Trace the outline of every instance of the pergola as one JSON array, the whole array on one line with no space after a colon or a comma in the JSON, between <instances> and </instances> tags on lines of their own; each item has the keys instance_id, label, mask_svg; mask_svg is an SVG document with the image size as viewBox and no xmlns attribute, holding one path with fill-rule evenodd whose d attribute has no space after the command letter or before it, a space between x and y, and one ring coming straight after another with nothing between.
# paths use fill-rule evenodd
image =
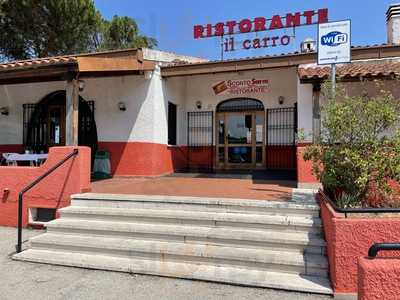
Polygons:
<instances>
[{"instance_id":1,"label":"pergola","mask_svg":"<svg viewBox=\"0 0 400 300\"><path fill-rule=\"evenodd\" d=\"M78 118L79 96L79 80L86 78L131 75L137 75L142 74L146 71L153 71L156 65L153 61L145 60L141 49L127 49L121 50L95 53L71 55L18 61L0 64L0 85L56 81L66 81L66 145L78 145Z\"/></svg>"}]
</instances>

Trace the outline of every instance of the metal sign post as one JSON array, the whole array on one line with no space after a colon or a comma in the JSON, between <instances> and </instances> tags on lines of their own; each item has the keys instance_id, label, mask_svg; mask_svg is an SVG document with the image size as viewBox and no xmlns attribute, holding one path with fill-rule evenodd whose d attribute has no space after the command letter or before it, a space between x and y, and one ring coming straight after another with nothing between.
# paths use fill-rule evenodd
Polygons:
<instances>
[{"instance_id":1,"label":"metal sign post","mask_svg":"<svg viewBox=\"0 0 400 300\"><path fill-rule=\"evenodd\" d=\"M331 86L332 90L332 98L334 99L336 95L336 64L332 64L331 67L331 74L332 88Z\"/></svg>"}]
</instances>

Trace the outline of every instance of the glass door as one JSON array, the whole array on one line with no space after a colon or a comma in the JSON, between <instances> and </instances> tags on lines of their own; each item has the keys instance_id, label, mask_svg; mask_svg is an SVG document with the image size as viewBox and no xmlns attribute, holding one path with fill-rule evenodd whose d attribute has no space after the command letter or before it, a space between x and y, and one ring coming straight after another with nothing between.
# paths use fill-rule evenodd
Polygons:
<instances>
[{"instance_id":1,"label":"glass door","mask_svg":"<svg viewBox=\"0 0 400 300\"><path fill-rule=\"evenodd\" d=\"M218 132L217 137L217 168L222 169L248 169L263 168L265 160L265 143L264 138L265 134L264 123L264 112L231 112L227 113L219 113L217 116L217 128Z\"/></svg>"},{"instance_id":2,"label":"glass door","mask_svg":"<svg viewBox=\"0 0 400 300\"><path fill-rule=\"evenodd\" d=\"M48 121L47 125L48 131L48 139L47 143L49 147L56 146L65 146L65 108L60 105L50 105L48 111Z\"/></svg>"}]
</instances>

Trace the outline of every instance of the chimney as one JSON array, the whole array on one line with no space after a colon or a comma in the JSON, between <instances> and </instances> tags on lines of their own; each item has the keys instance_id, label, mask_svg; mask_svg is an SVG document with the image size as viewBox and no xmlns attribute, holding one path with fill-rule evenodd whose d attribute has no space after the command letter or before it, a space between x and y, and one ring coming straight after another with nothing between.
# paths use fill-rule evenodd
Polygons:
<instances>
[{"instance_id":1,"label":"chimney","mask_svg":"<svg viewBox=\"0 0 400 300\"><path fill-rule=\"evenodd\" d=\"M394 4L390 5L386 13L387 26L388 44L395 44L399 45L400 43L400 3L396 3L398 4Z\"/></svg>"},{"instance_id":2,"label":"chimney","mask_svg":"<svg viewBox=\"0 0 400 300\"><path fill-rule=\"evenodd\" d=\"M316 41L311 38L307 38L301 43L300 47L301 49L301 53L306 53L315 52L316 50Z\"/></svg>"}]
</instances>

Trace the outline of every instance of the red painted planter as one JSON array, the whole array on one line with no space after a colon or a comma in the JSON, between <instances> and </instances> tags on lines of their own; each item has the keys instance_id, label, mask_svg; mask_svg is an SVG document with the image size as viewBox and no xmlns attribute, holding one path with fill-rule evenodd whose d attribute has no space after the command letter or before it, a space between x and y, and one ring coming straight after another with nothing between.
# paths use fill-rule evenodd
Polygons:
<instances>
[{"instance_id":1,"label":"red painted planter","mask_svg":"<svg viewBox=\"0 0 400 300\"><path fill-rule=\"evenodd\" d=\"M57 209L70 205L70 194L85 192L90 190L90 172L91 152L89 147L78 147L79 151L78 155L61 166L36 186L24 196L23 226L26 227L28 223L28 208L48 208ZM71 153L77 147L54 147L49 150L49 156L46 162L40 167L26 167L4 166L0 166L0 226L17 226L18 193L30 183L43 174Z\"/></svg>"},{"instance_id":2,"label":"red painted planter","mask_svg":"<svg viewBox=\"0 0 400 300\"><path fill-rule=\"evenodd\" d=\"M399 299L400 285L400 259L396 258L379 258L375 259L363 258L359 258L358 277L358 300L378 300L382 299L389 300L394 300Z\"/></svg>"},{"instance_id":3,"label":"red painted planter","mask_svg":"<svg viewBox=\"0 0 400 300\"><path fill-rule=\"evenodd\" d=\"M319 197L321 207L321 214L327 246L327 251L329 262L330 278L335 293L357 293L358 275L358 258L366 256L370 247L375 243L387 243L400 241L400 216L394 215L383 214L376 216L354 214L347 218L342 214L336 212L328 202ZM384 252L378 256L399 256L399 253Z\"/></svg>"}]
</instances>

